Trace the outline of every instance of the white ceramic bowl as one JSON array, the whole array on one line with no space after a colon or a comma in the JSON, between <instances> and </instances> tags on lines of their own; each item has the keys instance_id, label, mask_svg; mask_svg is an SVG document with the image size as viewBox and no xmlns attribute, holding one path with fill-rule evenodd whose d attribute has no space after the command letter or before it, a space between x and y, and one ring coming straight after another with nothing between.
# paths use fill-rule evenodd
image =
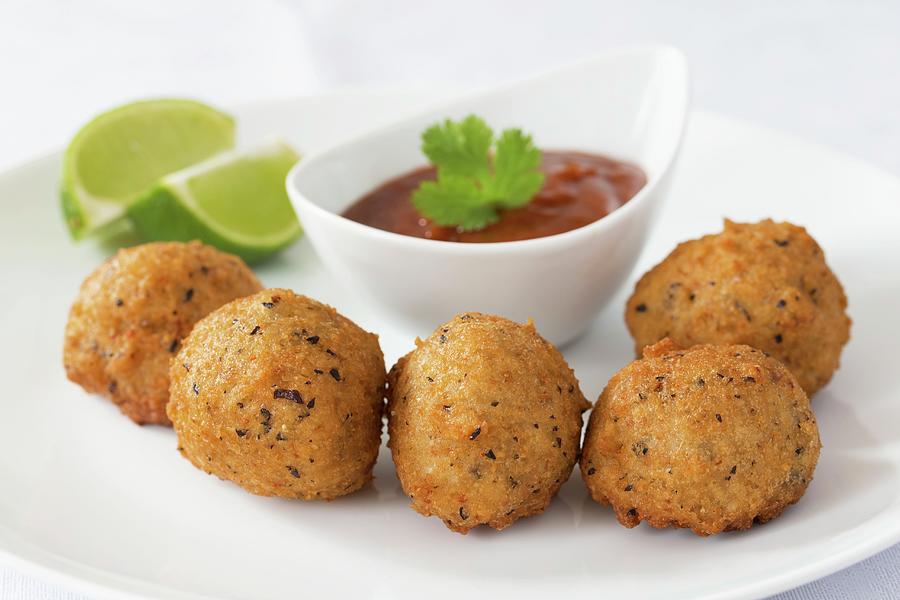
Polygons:
<instances>
[{"instance_id":1,"label":"white ceramic bowl","mask_svg":"<svg viewBox=\"0 0 900 600\"><path fill-rule=\"evenodd\" d=\"M689 102L689 79L685 57L675 48L654 46L615 51L529 79L470 95L306 158L295 166L286 179L291 201L314 248L331 273L418 332L426 333L461 311L478 311L500 315L522 322L532 317L539 331L550 341L561 345L582 333L628 277L641 251L668 187L681 143ZM531 240L495 243L458 243L419 239L369 227L339 216L343 210L378 184L427 163L420 150L420 135L426 127L443 118L457 119L472 113L482 116L497 131L514 125L532 133L539 148L596 152L638 163L648 175L648 183L633 199L603 219L569 232Z\"/></svg>"}]
</instances>

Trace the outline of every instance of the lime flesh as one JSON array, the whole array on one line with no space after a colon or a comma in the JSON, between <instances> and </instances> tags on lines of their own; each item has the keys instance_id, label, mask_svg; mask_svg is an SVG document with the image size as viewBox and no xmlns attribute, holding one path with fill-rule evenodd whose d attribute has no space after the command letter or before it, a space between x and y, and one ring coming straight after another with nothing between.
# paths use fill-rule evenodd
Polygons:
<instances>
[{"instance_id":1,"label":"lime flesh","mask_svg":"<svg viewBox=\"0 0 900 600\"><path fill-rule=\"evenodd\" d=\"M274 142L246 153L233 152L222 154L181 171L164 176L157 184L130 204L126 213L142 239L150 241L170 240L187 241L196 239L242 257L248 263L258 262L285 248L301 235L300 225L290 204L285 187L285 176L300 157L283 142Z\"/></svg>"},{"instance_id":2,"label":"lime flesh","mask_svg":"<svg viewBox=\"0 0 900 600\"><path fill-rule=\"evenodd\" d=\"M137 102L119 107L96 117L76 134L65 152L61 193L64 216L72 237L79 239L101 228L122 216L127 206L163 176L204 160L234 146L234 120L229 116L200 102L177 99L160 99Z\"/></svg>"}]
</instances>

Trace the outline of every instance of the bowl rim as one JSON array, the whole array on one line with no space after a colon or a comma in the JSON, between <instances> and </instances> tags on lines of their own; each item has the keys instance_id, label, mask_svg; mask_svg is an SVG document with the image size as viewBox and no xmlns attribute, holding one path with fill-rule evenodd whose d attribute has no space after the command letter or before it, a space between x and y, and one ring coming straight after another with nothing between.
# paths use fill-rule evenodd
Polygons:
<instances>
[{"instance_id":1,"label":"bowl rim","mask_svg":"<svg viewBox=\"0 0 900 600\"><path fill-rule=\"evenodd\" d=\"M477 89L451 98L338 143L297 162L286 175L285 184L293 206L300 205L317 217L358 236L365 236L377 243L393 244L406 250L448 254L484 254L503 253L512 250L523 252L539 252L554 247L573 245L600 232L614 227L643 204L659 184L670 172L682 147L690 109L691 93L689 64L685 55L678 47L666 44L624 45L521 78ZM428 115L446 108L455 107L491 94L541 79L555 73L626 55L667 55L674 58L683 73L682 111L674 141L658 173L654 174L636 194L621 206L600 219L571 230L543 237L512 241L467 243L428 239L391 232L354 221L319 205L297 189L294 180L305 170L315 166L318 161L340 151L345 147L385 135L402 123Z\"/></svg>"}]
</instances>

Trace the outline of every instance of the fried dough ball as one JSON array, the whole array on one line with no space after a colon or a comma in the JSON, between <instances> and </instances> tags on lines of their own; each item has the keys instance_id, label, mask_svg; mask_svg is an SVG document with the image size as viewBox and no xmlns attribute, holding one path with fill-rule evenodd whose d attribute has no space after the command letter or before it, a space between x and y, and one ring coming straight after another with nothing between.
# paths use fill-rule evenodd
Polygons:
<instances>
[{"instance_id":1,"label":"fried dough ball","mask_svg":"<svg viewBox=\"0 0 900 600\"><path fill-rule=\"evenodd\" d=\"M495 316L467 312L439 327L426 341L416 340L417 348L399 360L390 372L388 402L389 445L402 487L420 514L440 517L449 529L462 533L482 524L501 530L518 519L542 512L570 475L578 455L583 411L589 407L574 375L560 353L537 333L531 323L523 325Z\"/></svg>"},{"instance_id":2,"label":"fried dough ball","mask_svg":"<svg viewBox=\"0 0 900 600\"><path fill-rule=\"evenodd\" d=\"M169 424L165 409L169 394L169 362L194 324L213 310L232 300L258 291L263 287L241 259L195 241L188 243L150 243L121 250L86 278L71 309L65 331L63 359L68 378L89 392L102 394L117 404L123 413L139 424Z\"/></svg>"},{"instance_id":3,"label":"fried dough ball","mask_svg":"<svg viewBox=\"0 0 900 600\"><path fill-rule=\"evenodd\" d=\"M171 399L167 410L178 436L180 452L195 466L222 479L231 480L255 495L328 500L357 491L370 480L380 444L386 375L383 357L376 334L368 333L329 306L285 289L269 289L227 304L200 321L188 337L171 368Z\"/></svg>"},{"instance_id":4,"label":"fried dough ball","mask_svg":"<svg viewBox=\"0 0 900 600\"><path fill-rule=\"evenodd\" d=\"M729 530L738 530L773 519L802 496L812 478L821 446L816 422L807 397L793 375L778 361L746 345L699 345L683 351L668 338L644 350L644 358L632 362L612 377L591 414L584 443L581 465L582 476L594 500L612 506L621 525L631 528L644 521L655 527L683 527L703 536Z\"/></svg>"},{"instance_id":5,"label":"fried dough ball","mask_svg":"<svg viewBox=\"0 0 900 600\"><path fill-rule=\"evenodd\" d=\"M701 343L746 344L768 353L788 366L809 396L826 384L837 369L842 348L848 342L851 321L846 314L847 300L841 285L826 263L821 249L803 227L765 220L755 224L740 224L726 220L723 232L680 244L668 257L641 278L627 303L625 318L638 350L667 336L685 347Z\"/></svg>"}]
</instances>

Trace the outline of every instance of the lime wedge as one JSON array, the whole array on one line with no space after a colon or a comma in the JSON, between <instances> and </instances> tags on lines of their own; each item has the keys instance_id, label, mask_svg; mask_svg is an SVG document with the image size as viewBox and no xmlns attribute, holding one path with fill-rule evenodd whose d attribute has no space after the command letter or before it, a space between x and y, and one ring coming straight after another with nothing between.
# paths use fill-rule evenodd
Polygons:
<instances>
[{"instance_id":1,"label":"lime wedge","mask_svg":"<svg viewBox=\"0 0 900 600\"><path fill-rule=\"evenodd\" d=\"M290 204L285 187L285 176L300 157L284 142L274 142L248 152L232 152L224 153L188 168L165 176L157 184L129 205L127 213L139 235L148 241L173 240L187 241L196 239L242 257L248 263L257 262L288 246L301 235L301 228Z\"/></svg>"},{"instance_id":2,"label":"lime wedge","mask_svg":"<svg viewBox=\"0 0 900 600\"><path fill-rule=\"evenodd\" d=\"M176 99L159 99L128 104L102 114L83 127L72 140L65 154L61 193L64 216L72 237L79 239L113 221L123 214L127 205L164 175L197 163L234 146L234 122L231 117L199 102Z\"/></svg>"}]
</instances>

